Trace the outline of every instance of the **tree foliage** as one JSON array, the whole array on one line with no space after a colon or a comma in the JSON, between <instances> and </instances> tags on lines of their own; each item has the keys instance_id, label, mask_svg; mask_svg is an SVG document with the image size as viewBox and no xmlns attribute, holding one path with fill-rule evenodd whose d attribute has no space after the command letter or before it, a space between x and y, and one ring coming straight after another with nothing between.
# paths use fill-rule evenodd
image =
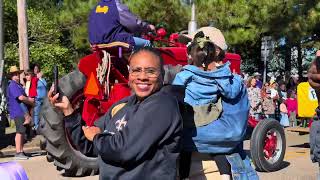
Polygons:
<instances>
[{"instance_id":1,"label":"tree foliage","mask_svg":"<svg viewBox=\"0 0 320 180\"><path fill-rule=\"evenodd\" d=\"M144 20L148 21L153 24L165 27L169 32L176 32L186 30L188 26L188 21L190 18L190 8L182 5L180 1L174 0L137 0L133 1L129 0L125 0L131 11L138 15Z\"/></svg>"},{"instance_id":2,"label":"tree foliage","mask_svg":"<svg viewBox=\"0 0 320 180\"><path fill-rule=\"evenodd\" d=\"M198 27L203 26L212 25L222 30L229 46L229 51L240 54L243 60L242 69L249 71L257 71L262 68L260 55L261 38L266 35L271 35L276 42L280 38L287 38L286 46L290 48L298 45L302 42L303 59L309 59L313 56L305 52L309 49L319 48L320 26L320 4L318 0L236 0L195 0L197 7L197 13ZM79 58L90 52L87 31L87 22L89 11L97 2L96 0L28 0L28 31L30 51L30 59L31 63L40 63L43 67L46 77L51 77L51 69L54 64L58 64L62 75L72 70ZM153 24L165 27L170 32L177 32L187 29L190 16L190 6L186 5L184 0L123 0L134 13ZM16 1L8 0L4 0L5 52L5 67L7 68L11 65L18 64L18 46ZM274 62L284 61L283 48L279 44L277 53Z\"/></svg>"}]
</instances>

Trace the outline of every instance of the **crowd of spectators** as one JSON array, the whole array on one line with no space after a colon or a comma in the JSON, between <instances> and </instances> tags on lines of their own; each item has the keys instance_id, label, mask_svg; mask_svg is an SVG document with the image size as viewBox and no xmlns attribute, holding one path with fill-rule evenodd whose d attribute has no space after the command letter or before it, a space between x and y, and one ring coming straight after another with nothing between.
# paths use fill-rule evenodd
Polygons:
<instances>
[{"instance_id":1,"label":"crowd of spectators","mask_svg":"<svg viewBox=\"0 0 320 180\"><path fill-rule=\"evenodd\" d=\"M27 154L25 153L23 148L25 139L32 137L36 134L36 130L39 124L39 113L43 98L47 95L46 85L47 86L46 82L42 76L39 65L34 65L31 71L30 70L26 71L20 70L15 66L11 66L8 75L9 79L8 86L6 92L8 103L10 118L14 120L16 129L15 144L16 148L16 152L15 159L25 160L29 158Z\"/></svg>"},{"instance_id":2,"label":"crowd of spectators","mask_svg":"<svg viewBox=\"0 0 320 180\"><path fill-rule=\"evenodd\" d=\"M271 77L270 80L262 84L261 78L261 74L257 73L254 73L253 76L246 78L245 81L247 85L248 94L250 105L250 116L258 120L264 118L273 118L279 120L282 126L286 127L290 126L294 126L296 124L297 110L297 85L299 84L299 80L297 76L291 76L286 82L281 78L277 78Z\"/></svg>"}]
</instances>

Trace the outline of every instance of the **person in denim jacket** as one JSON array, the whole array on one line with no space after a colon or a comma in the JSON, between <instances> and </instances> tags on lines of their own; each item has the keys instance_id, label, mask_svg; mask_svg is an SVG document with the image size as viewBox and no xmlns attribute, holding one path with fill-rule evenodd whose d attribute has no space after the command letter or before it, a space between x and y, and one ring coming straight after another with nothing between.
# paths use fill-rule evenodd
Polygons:
<instances>
[{"instance_id":1,"label":"person in denim jacket","mask_svg":"<svg viewBox=\"0 0 320 180\"><path fill-rule=\"evenodd\" d=\"M184 126L182 142L183 150L180 163L183 167L189 161L188 156L192 152L207 153L215 155L218 154L224 154L231 166L232 179L258 179L256 172L251 166L250 162L243 151L243 140L246 130L249 111L249 107L248 94L240 76L232 73L229 67L231 63L222 64L227 46L224 37L219 29L211 27L205 27L200 29L190 38L195 38L197 33L202 32L215 46L215 52L218 59L210 63L204 62L204 68L210 71L204 71L195 66L189 65L183 67L183 71L177 74L173 82L174 85L181 85L186 87L184 101L192 105L197 105L211 103L218 103L217 99L221 98L222 112L216 120L202 126L192 127L188 127ZM184 172L190 170L190 167L180 168L180 179L189 178L189 173ZM190 62L192 63L192 58Z\"/></svg>"}]
</instances>

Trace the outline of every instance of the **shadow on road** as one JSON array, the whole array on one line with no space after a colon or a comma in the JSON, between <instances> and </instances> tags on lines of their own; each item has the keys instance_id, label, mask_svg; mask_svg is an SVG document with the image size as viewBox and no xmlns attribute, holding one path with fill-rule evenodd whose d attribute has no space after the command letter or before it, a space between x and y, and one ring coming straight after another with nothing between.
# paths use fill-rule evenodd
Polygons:
<instances>
[{"instance_id":1,"label":"shadow on road","mask_svg":"<svg viewBox=\"0 0 320 180\"><path fill-rule=\"evenodd\" d=\"M288 167L288 165L289 167L291 163L286 161L283 161L278 170L284 169Z\"/></svg>"},{"instance_id":2,"label":"shadow on road","mask_svg":"<svg viewBox=\"0 0 320 180\"><path fill-rule=\"evenodd\" d=\"M303 144L288 146L290 147L303 148L310 148L310 144L308 143L305 143Z\"/></svg>"},{"instance_id":3,"label":"shadow on road","mask_svg":"<svg viewBox=\"0 0 320 180\"><path fill-rule=\"evenodd\" d=\"M15 144L15 133L12 133L8 134L1 134L0 137L0 150L1 150L11 145L12 146L16 145Z\"/></svg>"}]
</instances>

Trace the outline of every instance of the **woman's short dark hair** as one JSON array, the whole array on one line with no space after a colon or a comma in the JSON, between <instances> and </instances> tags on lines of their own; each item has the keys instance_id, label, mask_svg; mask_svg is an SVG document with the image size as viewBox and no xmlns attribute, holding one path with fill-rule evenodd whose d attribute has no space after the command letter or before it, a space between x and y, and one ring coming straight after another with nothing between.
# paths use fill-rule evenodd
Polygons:
<instances>
[{"instance_id":1,"label":"woman's short dark hair","mask_svg":"<svg viewBox=\"0 0 320 180\"><path fill-rule=\"evenodd\" d=\"M39 71L41 71L41 66L38 64L32 64L31 66L32 72L36 66L37 68L38 66Z\"/></svg>"}]
</instances>

